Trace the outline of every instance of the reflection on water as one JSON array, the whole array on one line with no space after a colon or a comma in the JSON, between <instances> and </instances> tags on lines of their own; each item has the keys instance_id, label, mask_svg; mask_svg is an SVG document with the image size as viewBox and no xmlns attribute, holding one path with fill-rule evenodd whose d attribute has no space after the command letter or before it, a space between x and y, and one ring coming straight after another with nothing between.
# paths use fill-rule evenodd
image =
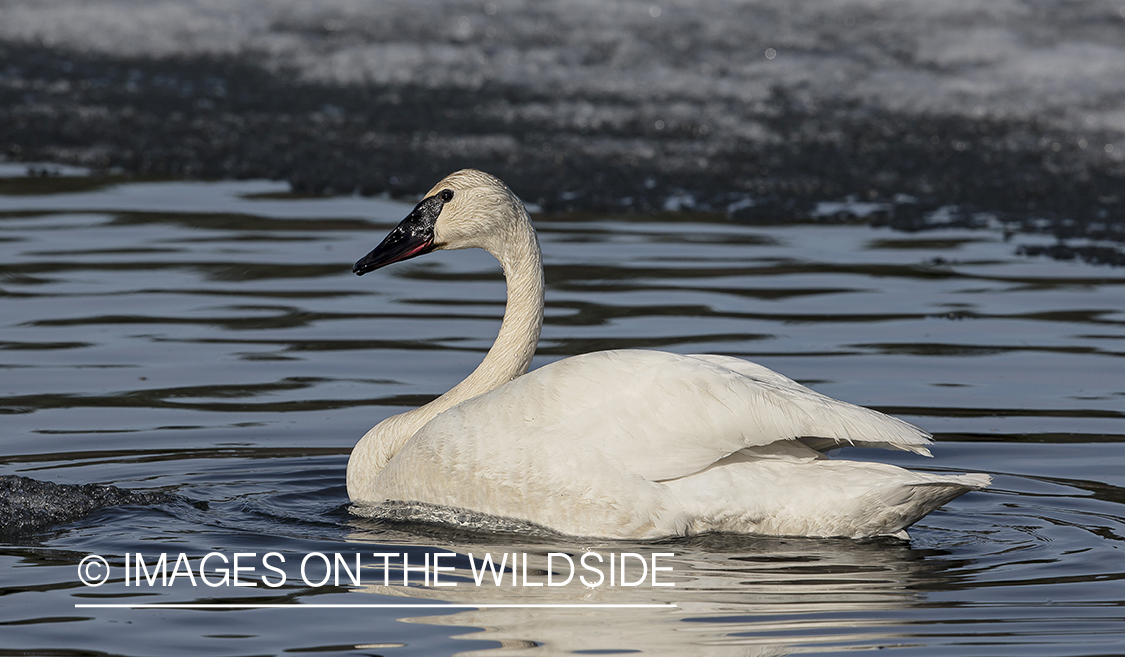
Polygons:
<instances>
[{"instance_id":1,"label":"reflection on water","mask_svg":"<svg viewBox=\"0 0 1125 657\"><path fill-rule=\"evenodd\" d=\"M482 605L452 614L413 617L412 622L484 629L461 637L469 640L498 642L507 649L528 648L528 654L582 651L629 651L645 647L673 654L754 655L786 654L797 646L842 645L854 642L886 644L901 638L902 628L887 629L887 613L899 613L925 601L919 588L939 587L953 579L922 559L925 554L897 541L858 542L802 539L791 540L716 536L654 544L554 542L550 545L482 544L458 547L479 561L484 554L526 556L532 563L532 577L522 578L522 565L503 576L498 587L490 574L476 587L474 565L460 558L461 587L413 589L378 585L364 588L369 593ZM637 586L609 586L606 561L628 554L626 581ZM591 605L576 609L504 607L511 603ZM631 554L662 567L659 579L642 577L647 572ZM348 536L353 541L385 540L386 530ZM598 586L549 586L573 575ZM586 563L598 566L598 572L583 568L582 555L591 552L604 560L588 559ZM609 605L668 604L675 608L622 608ZM488 648L470 645L464 649L471 655ZM548 577L547 559L552 555L553 577ZM571 557L571 563L557 556L560 551Z\"/></svg>"},{"instance_id":2,"label":"reflection on water","mask_svg":"<svg viewBox=\"0 0 1125 657\"><path fill-rule=\"evenodd\" d=\"M535 365L596 348L633 347L730 354L754 359L830 395L897 414L936 433L935 458L847 449L845 455L937 471L992 473L994 487L961 498L914 526L911 542L709 537L645 544L458 532L435 527L378 524L348 513L343 470L352 444L376 421L442 393L476 365L495 337L505 297L497 265L484 253L450 252L358 280L349 269L410 207L375 199L274 199L274 183L135 183L94 192L0 197L0 414L4 414L0 474L168 491L210 504L110 509L22 544L0 545L2 654L281 654L614 653L764 655L885 648L925 654L1113 654L1125 651L1121 553L1125 543L1125 390L1121 376L1125 319L1125 274L1116 269L1023 258L1014 249L1037 238L955 230L909 235L857 226L748 227L712 216L539 217L548 281L546 325ZM121 574L126 554L271 553L286 555L281 587L127 586ZM583 554L660 556L676 586L540 586L565 574L545 572L547 553ZM398 560L385 587L373 553L408 553L411 565L447 551L456 587L423 586L418 571L403 588ZM363 581L307 585L301 579L300 558L313 552L364 556ZM468 554L528 554L527 583L475 586ZM221 603L299 603L304 609L177 610L75 609L75 603ZM75 564L89 554L104 555L117 574L98 589L79 583ZM474 604L446 609L314 608L312 604ZM542 604L602 605L580 608L495 606ZM611 607L606 605L666 603L676 607Z\"/></svg>"}]
</instances>

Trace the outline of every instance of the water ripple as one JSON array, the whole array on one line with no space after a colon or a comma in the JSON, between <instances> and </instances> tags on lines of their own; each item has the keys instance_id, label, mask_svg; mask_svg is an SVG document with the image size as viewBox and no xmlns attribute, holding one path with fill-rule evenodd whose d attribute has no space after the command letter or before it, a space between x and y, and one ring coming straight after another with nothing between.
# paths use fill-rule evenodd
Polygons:
<instances>
[{"instance_id":1,"label":"water ripple","mask_svg":"<svg viewBox=\"0 0 1125 657\"><path fill-rule=\"evenodd\" d=\"M497 265L483 254L449 252L360 280L350 274L350 263L378 241L403 208L372 201L375 219L355 216L355 200L300 201L304 217L263 216L227 182L214 188L223 212L192 211L200 188L161 185L168 212L122 206L96 211L50 208L50 198L7 211L0 197L0 409L5 425L0 471L64 482L111 482L127 488L172 491L210 505L110 509L36 538L38 545L0 546L0 586L11 602L0 615L7 650L45 655L46 649L134 654L116 624L134 616L72 613L76 600L498 603L676 603L659 611L488 608L374 613L351 610L302 618L263 612L213 612L205 625L180 626L153 615L148 632L170 636L191 654L249 654L237 636L272 637L278 651L370 652L355 646L396 645L405 654L464 651L538 654L643 650L668 654L764 655L882 648L936 654L1114 654L1125 646L1120 598L1125 542L1125 392L1120 372L1125 276L1116 270L1018 257L1000 234L958 230L907 236L861 226L747 226L715 217L539 217L548 284L546 321L535 365L598 348L643 347L747 356L824 392L901 416L936 433L935 459L845 449L846 455L943 472L983 471L995 476L993 488L965 496L914 526L911 540L842 541L713 535L652 543L607 542L461 530L399 518L365 519L350 514L343 482L347 455L356 439L379 419L434 398L474 368L495 337L505 297ZM401 552L415 558L448 550L461 582L471 579L469 553L527 553L531 582L545 582L547 552L673 553L675 588L497 587L341 586L215 591L179 587L141 592L117 580L96 593L74 581L74 563L92 552L120 562L126 552Z\"/></svg>"}]
</instances>

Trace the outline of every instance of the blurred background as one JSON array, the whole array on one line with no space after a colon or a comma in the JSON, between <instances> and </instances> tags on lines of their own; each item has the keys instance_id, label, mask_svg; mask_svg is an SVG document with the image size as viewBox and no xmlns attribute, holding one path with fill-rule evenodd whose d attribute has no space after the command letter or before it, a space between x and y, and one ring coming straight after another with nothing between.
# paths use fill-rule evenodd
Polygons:
<instances>
[{"instance_id":1,"label":"blurred background","mask_svg":"<svg viewBox=\"0 0 1125 657\"><path fill-rule=\"evenodd\" d=\"M647 211L704 209L754 221L867 219L900 227L1004 225L1008 230L1052 232L1068 240L1047 251L1059 256L1120 263L1125 207L1125 0L848 1L808 3L728 0L495 0L271 1L144 0L5 0L0 3L0 153L11 162L53 161L115 174L182 178L267 178L288 181L296 194L417 194L454 168L470 166L494 172L541 210Z\"/></svg>"}]
</instances>

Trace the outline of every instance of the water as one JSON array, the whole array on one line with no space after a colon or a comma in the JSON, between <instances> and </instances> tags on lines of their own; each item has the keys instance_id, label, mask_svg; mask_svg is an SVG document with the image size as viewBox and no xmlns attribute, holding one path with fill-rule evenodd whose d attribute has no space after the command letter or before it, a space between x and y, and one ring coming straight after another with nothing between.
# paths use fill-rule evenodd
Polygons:
<instances>
[{"instance_id":1,"label":"water","mask_svg":"<svg viewBox=\"0 0 1125 657\"><path fill-rule=\"evenodd\" d=\"M498 327L505 294L496 263L480 252L438 253L358 279L349 270L411 206L377 199L290 199L276 182L132 184L80 193L0 197L1 474L176 492L207 507L186 504L109 509L34 538L0 545L0 655L515 654L832 654L882 648L906 655L1101 655L1125 653L1125 486L1124 271L1015 255L1018 245L1047 243L1040 237L957 230L904 234L860 225L753 227L707 215L540 217L536 222L546 255L548 308L536 365L589 350L630 346L750 357L830 395L896 414L937 434L935 458L845 449L845 457L882 459L916 469L993 474L993 488L960 498L913 527L911 542L714 537L643 544L472 533L432 527L383 525L348 514L343 470L352 444L375 422L445 391L480 362ZM670 569L634 586L533 586L566 577L559 556L547 575L547 552L580 556L588 549L607 559L635 552L628 578L635 581L640 557ZM148 569L162 552L194 569L210 551L230 561L241 552L245 586L193 584L182 571L171 586L124 580L125 556L141 553ZM302 582L301 560L314 552L364 563L361 582L320 583L323 566L313 555ZM474 586L472 569L485 554L527 557L528 571ZM443 586L425 586L420 570L402 587L401 557L388 558L387 581L376 553L407 554L410 567L441 558ZM145 603L292 605L250 609L129 609L74 606ZM99 588L81 584L77 564L91 554L106 557L113 577ZM441 607L317 607L310 605L433 604Z\"/></svg>"}]
</instances>

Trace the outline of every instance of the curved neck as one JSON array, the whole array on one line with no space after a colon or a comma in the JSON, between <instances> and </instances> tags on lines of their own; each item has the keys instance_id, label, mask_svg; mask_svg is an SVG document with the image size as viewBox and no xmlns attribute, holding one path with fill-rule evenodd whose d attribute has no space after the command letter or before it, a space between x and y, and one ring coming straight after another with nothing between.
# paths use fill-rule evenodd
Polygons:
<instances>
[{"instance_id":1,"label":"curved neck","mask_svg":"<svg viewBox=\"0 0 1125 657\"><path fill-rule=\"evenodd\" d=\"M349 494L353 500L369 498L357 489L353 494L353 481L357 487L374 481L374 477L418 430L437 415L467 400L489 391L526 373L533 357L542 326L544 302L544 283L541 252L538 241L524 210L525 221L519 223L515 233L495 242L495 248L486 247L502 264L507 286L507 300L504 316L497 338L482 362L467 378L438 398L416 409L388 418L369 431L354 449L348 465ZM351 472L360 468L368 474L363 477L352 477Z\"/></svg>"},{"instance_id":2,"label":"curved neck","mask_svg":"<svg viewBox=\"0 0 1125 657\"><path fill-rule=\"evenodd\" d=\"M535 234L528 225L527 233L505 241L503 252L493 254L502 264L507 286L507 300L504 316L497 338L482 362L466 379L437 399L411 412L424 419L418 428L440 413L466 400L489 391L526 373L530 365L541 332L544 304L544 282L540 248Z\"/></svg>"}]
</instances>

